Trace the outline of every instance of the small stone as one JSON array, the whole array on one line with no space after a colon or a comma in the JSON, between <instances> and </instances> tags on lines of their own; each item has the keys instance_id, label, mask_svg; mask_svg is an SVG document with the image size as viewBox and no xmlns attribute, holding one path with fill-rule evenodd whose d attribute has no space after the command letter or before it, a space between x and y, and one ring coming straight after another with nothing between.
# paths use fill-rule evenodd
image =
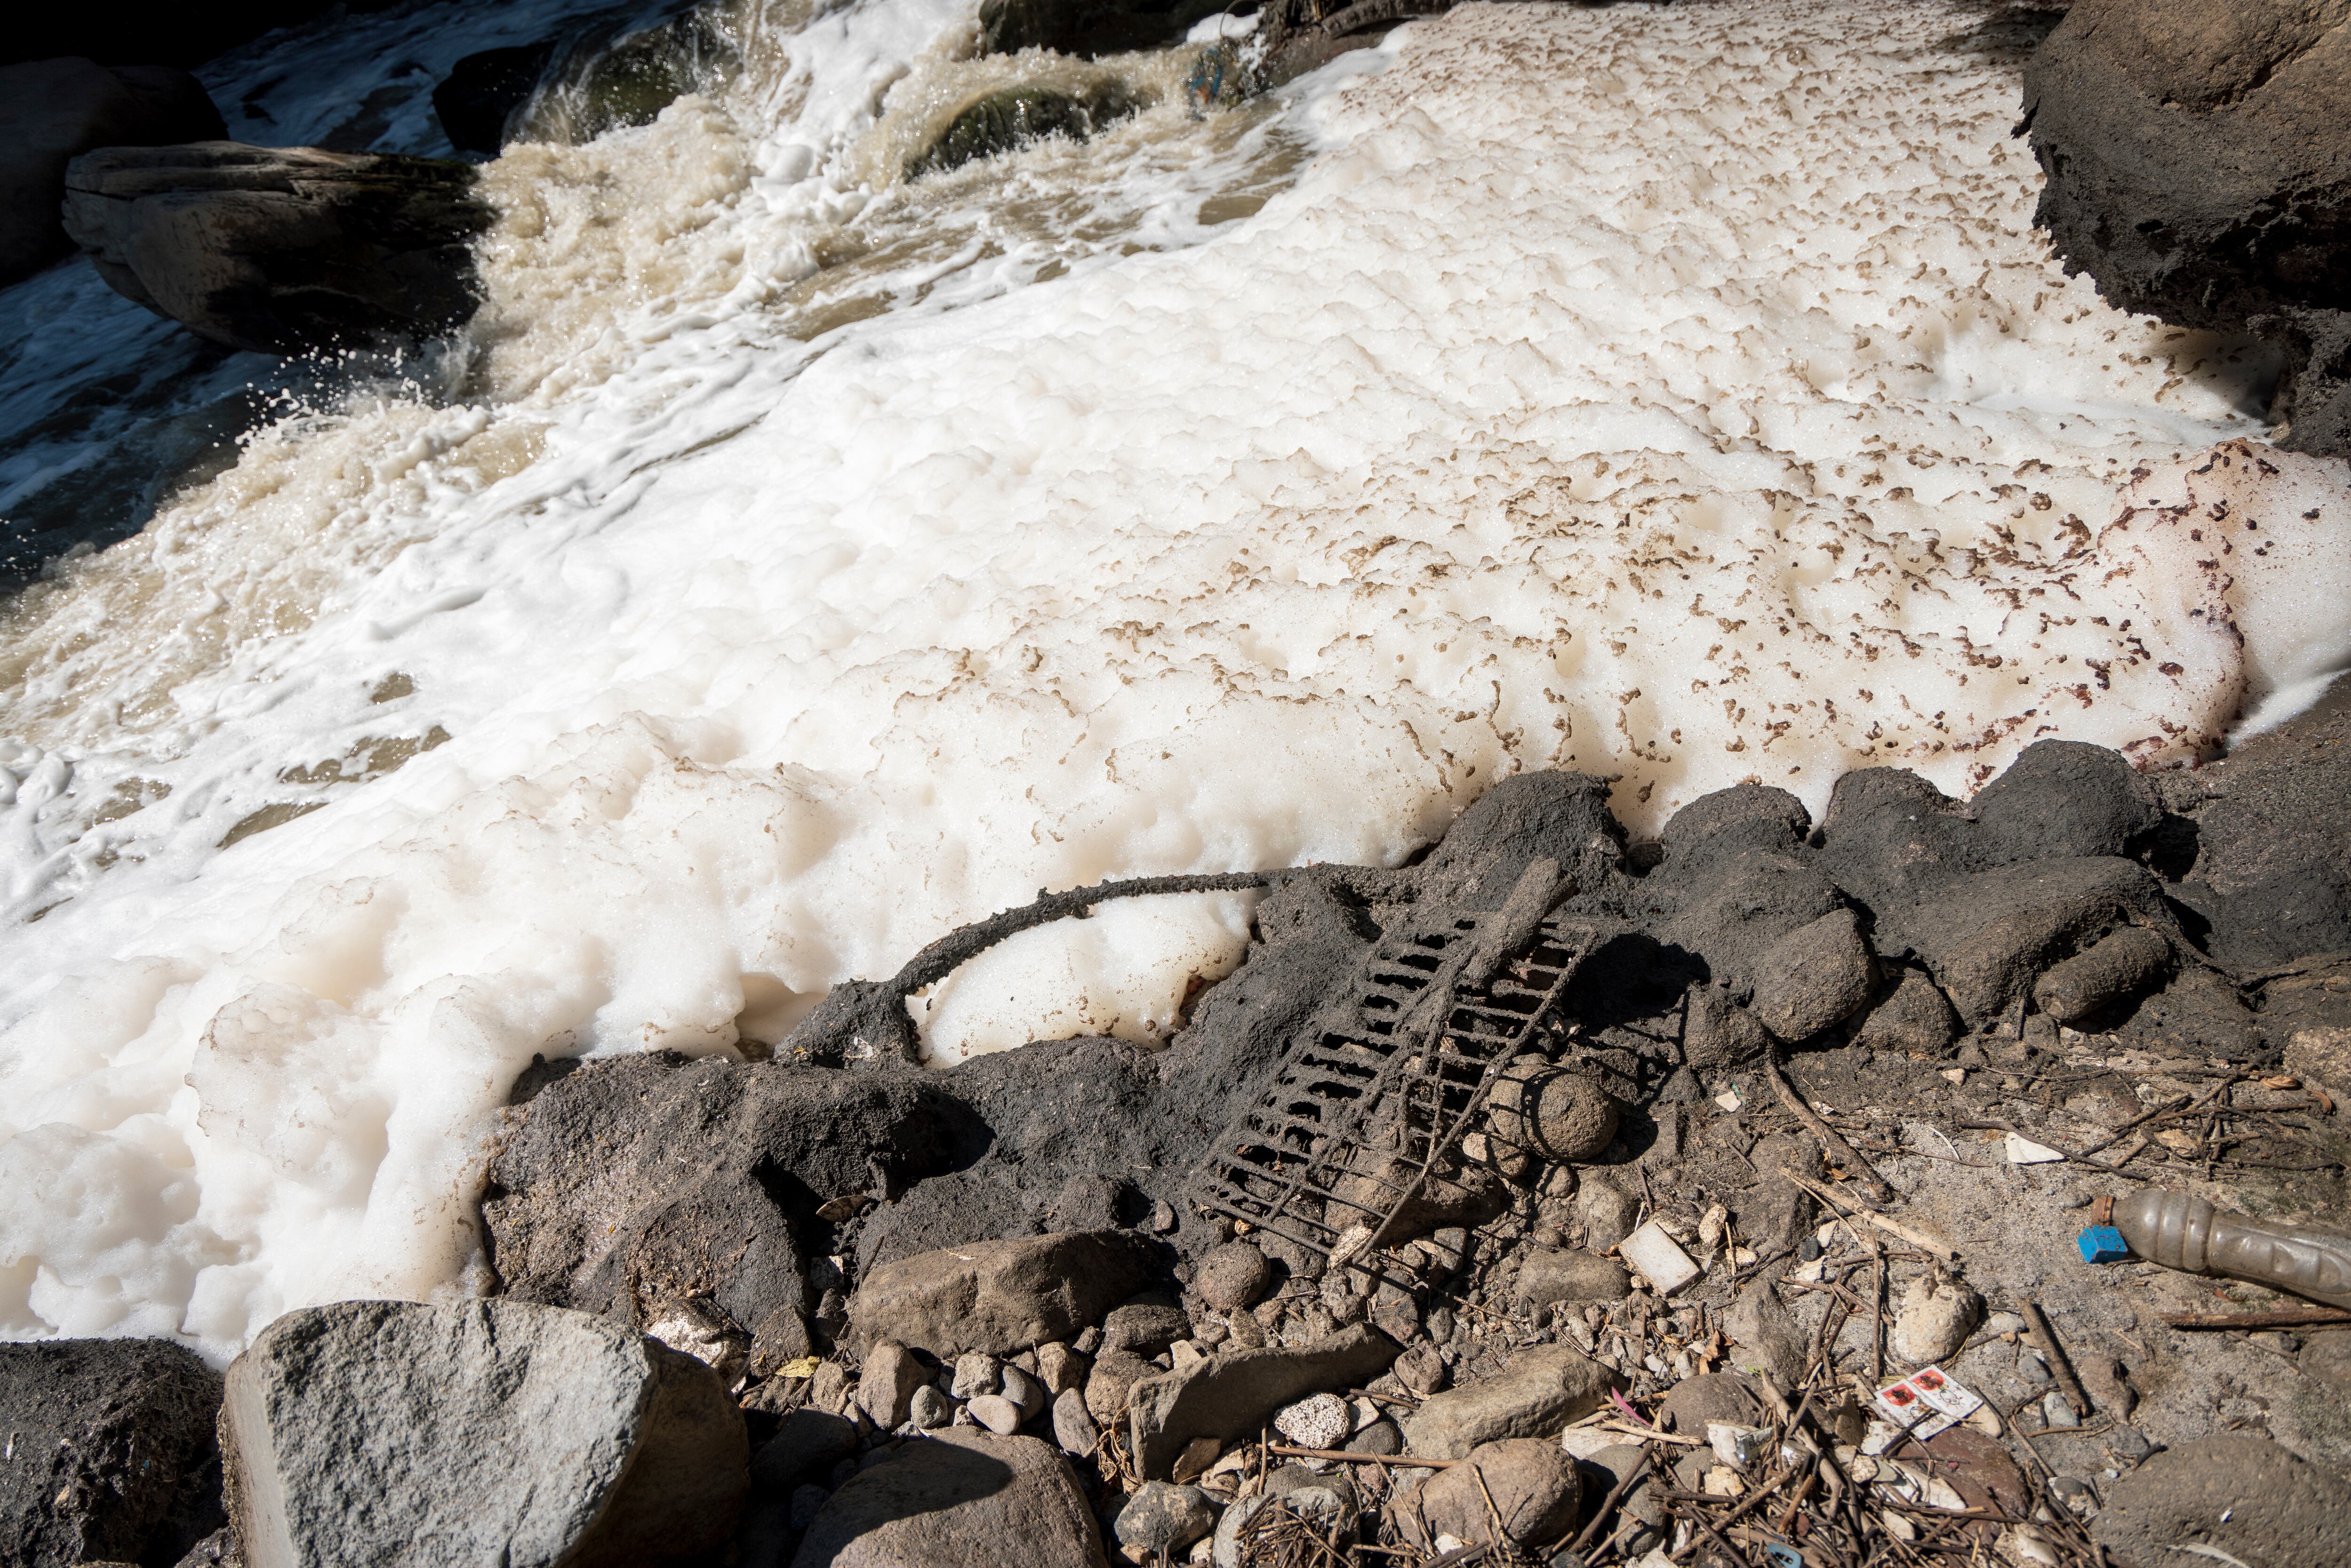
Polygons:
<instances>
[{"instance_id":1,"label":"small stone","mask_svg":"<svg viewBox=\"0 0 2351 1568\"><path fill-rule=\"evenodd\" d=\"M1098 1326L1089 1326L1081 1331L1072 1343L1079 1353L1091 1357L1099 1351L1102 1341L1102 1332Z\"/></svg>"},{"instance_id":2,"label":"small stone","mask_svg":"<svg viewBox=\"0 0 2351 1568\"><path fill-rule=\"evenodd\" d=\"M1409 1348L1395 1362L1393 1371L1399 1383L1412 1394L1424 1397L1434 1395L1446 1385L1447 1369L1434 1346L1423 1342Z\"/></svg>"},{"instance_id":3,"label":"small stone","mask_svg":"<svg viewBox=\"0 0 2351 1568\"><path fill-rule=\"evenodd\" d=\"M1159 1375L1160 1369L1147 1360L1124 1351L1109 1351L1094 1361L1083 1392L1086 1407L1097 1423L1108 1425L1123 1421L1130 1392L1137 1383Z\"/></svg>"},{"instance_id":4,"label":"small stone","mask_svg":"<svg viewBox=\"0 0 2351 1568\"><path fill-rule=\"evenodd\" d=\"M1000 1395L1021 1411L1024 1421L1041 1412L1048 1405L1048 1396L1044 1385L1035 1376L1015 1365L1007 1365L1000 1369Z\"/></svg>"},{"instance_id":5,"label":"small stone","mask_svg":"<svg viewBox=\"0 0 2351 1568\"><path fill-rule=\"evenodd\" d=\"M933 1384L925 1384L914 1391L909 1402L909 1424L918 1429L932 1430L946 1426L952 1420L954 1410L948 1397Z\"/></svg>"},{"instance_id":6,"label":"small stone","mask_svg":"<svg viewBox=\"0 0 2351 1568\"><path fill-rule=\"evenodd\" d=\"M887 1338L875 1344L863 1360L858 1388L857 1402L876 1427L887 1432L905 1423L913 1393L928 1380L922 1364L905 1345Z\"/></svg>"},{"instance_id":7,"label":"small stone","mask_svg":"<svg viewBox=\"0 0 2351 1568\"><path fill-rule=\"evenodd\" d=\"M1073 1388L1064 1390L1056 1396L1052 1408L1053 1427L1056 1442L1063 1451L1076 1458L1092 1456L1100 1443L1099 1429L1088 1412L1081 1394Z\"/></svg>"},{"instance_id":8,"label":"small stone","mask_svg":"<svg viewBox=\"0 0 2351 1568\"><path fill-rule=\"evenodd\" d=\"M2081 1416L2072 1407L2062 1393L2052 1391L2043 1396L2043 1406L2045 1425L2052 1428L2075 1428L2081 1426Z\"/></svg>"},{"instance_id":9,"label":"small stone","mask_svg":"<svg viewBox=\"0 0 2351 1568\"><path fill-rule=\"evenodd\" d=\"M981 1395L969 1401L966 1407L977 1424L1001 1437L1009 1437L1019 1432L1023 1415L1019 1407L1000 1395Z\"/></svg>"},{"instance_id":10,"label":"small stone","mask_svg":"<svg viewBox=\"0 0 2351 1568\"><path fill-rule=\"evenodd\" d=\"M1206 1495L1196 1487L1149 1480L1131 1495L1119 1512L1113 1531L1121 1545L1138 1548L1150 1554L1184 1552L1214 1531L1217 1514Z\"/></svg>"},{"instance_id":11,"label":"small stone","mask_svg":"<svg viewBox=\"0 0 2351 1568\"><path fill-rule=\"evenodd\" d=\"M1195 1342L1186 1340L1177 1342L1169 1347L1170 1370L1179 1372L1206 1359L1207 1354Z\"/></svg>"},{"instance_id":12,"label":"small stone","mask_svg":"<svg viewBox=\"0 0 2351 1568\"><path fill-rule=\"evenodd\" d=\"M1193 1439L1185 1446L1171 1466L1170 1479L1178 1484L1188 1484L1204 1475L1216 1463L1222 1451L1222 1445L1217 1438L1205 1437Z\"/></svg>"},{"instance_id":13,"label":"small stone","mask_svg":"<svg viewBox=\"0 0 2351 1568\"><path fill-rule=\"evenodd\" d=\"M1102 1322L1103 1343L1109 1349L1129 1351L1146 1357L1158 1354L1177 1340L1190 1337L1190 1322L1180 1308L1163 1301L1133 1301L1112 1310Z\"/></svg>"},{"instance_id":14,"label":"small stone","mask_svg":"<svg viewBox=\"0 0 2351 1568\"><path fill-rule=\"evenodd\" d=\"M1352 1415L1344 1400L1327 1393L1315 1395L1280 1408L1272 1418L1275 1427L1286 1439L1301 1448L1328 1450L1335 1448L1353 1431Z\"/></svg>"},{"instance_id":15,"label":"small stone","mask_svg":"<svg viewBox=\"0 0 2351 1568\"><path fill-rule=\"evenodd\" d=\"M1462 1546L1491 1543L1494 1521L1499 1517L1503 1535L1518 1542L1548 1542L1567 1533L1575 1521L1582 1493L1582 1478L1574 1459L1554 1442L1539 1438L1518 1438L1484 1444L1470 1451L1465 1460L1437 1473L1392 1513L1399 1524L1420 1543L1434 1546L1437 1537L1449 1537Z\"/></svg>"},{"instance_id":16,"label":"small stone","mask_svg":"<svg viewBox=\"0 0 2351 1568\"><path fill-rule=\"evenodd\" d=\"M805 1532L831 1495L824 1488L814 1485L803 1485L795 1489L790 1496L789 1513L789 1528L796 1532Z\"/></svg>"},{"instance_id":17,"label":"small stone","mask_svg":"<svg viewBox=\"0 0 2351 1568\"><path fill-rule=\"evenodd\" d=\"M1384 1416L1370 1423L1348 1439L1343 1448L1346 1452L1364 1455L1392 1457L1402 1453L1402 1439L1400 1431L1394 1422Z\"/></svg>"},{"instance_id":18,"label":"small stone","mask_svg":"<svg viewBox=\"0 0 2351 1568\"><path fill-rule=\"evenodd\" d=\"M1163 1199L1155 1202L1149 1226L1154 1234L1165 1235L1174 1232L1178 1227L1179 1221L1177 1214L1172 1205Z\"/></svg>"},{"instance_id":19,"label":"small stone","mask_svg":"<svg viewBox=\"0 0 2351 1568\"><path fill-rule=\"evenodd\" d=\"M1925 1275L1912 1281L1905 1292L1893 1335L1895 1354L1918 1365L1939 1363L1958 1352L1982 1317L1984 1304L1981 1296L1963 1282Z\"/></svg>"},{"instance_id":20,"label":"small stone","mask_svg":"<svg viewBox=\"0 0 2351 1568\"><path fill-rule=\"evenodd\" d=\"M955 1359L952 1384L949 1391L958 1400L967 1400L980 1395L998 1392L1002 1385L1003 1364L997 1358L983 1352L973 1351L965 1353Z\"/></svg>"},{"instance_id":21,"label":"small stone","mask_svg":"<svg viewBox=\"0 0 2351 1568\"><path fill-rule=\"evenodd\" d=\"M1039 1346L1036 1353L1039 1377L1050 1394L1057 1396L1073 1389L1081 1390L1092 1365L1092 1359L1065 1344L1056 1342Z\"/></svg>"}]
</instances>

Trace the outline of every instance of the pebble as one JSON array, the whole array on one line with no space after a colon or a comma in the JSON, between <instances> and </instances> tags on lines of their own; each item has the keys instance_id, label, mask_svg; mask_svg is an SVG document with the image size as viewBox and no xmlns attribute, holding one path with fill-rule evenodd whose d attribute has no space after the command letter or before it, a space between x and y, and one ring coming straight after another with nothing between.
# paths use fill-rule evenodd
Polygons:
<instances>
[{"instance_id":1,"label":"pebble","mask_svg":"<svg viewBox=\"0 0 2351 1568\"><path fill-rule=\"evenodd\" d=\"M1217 1512L1205 1494L1194 1487L1160 1481L1146 1482L1130 1497L1116 1517L1113 1533L1123 1546L1140 1548L1147 1553L1181 1552L1210 1533L1216 1523Z\"/></svg>"},{"instance_id":2,"label":"pebble","mask_svg":"<svg viewBox=\"0 0 2351 1568\"><path fill-rule=\"evenodd\" d=\"M946 1426L953 1419L953 1407L947 1396L934 1385L926 1384L914 1391L909 1403L909 1424L919 1429L933 1430Z\"/></svg>"},{"instance_id":3,"label":"pebble","mask_svg":"<svg viewBox=\"0 0 2351 1568\"><path fill-rule=\"evenodd\" d=\"M1011 1436L1019 1431L1023 1417L1019 1408L999 1395L978 1395L965 1406L976 1422L998 1436Z\"/></svg>"},{"instance_id":4,"label":"pebble","mask_svg":"<svg viewBox=\"0 0 2351 1568\"><path fill-rule=\"evenodd\" d=\"M1092 1360L1061 1343L1049 1343L1037 1348L1038 1375L1049 1393L1056 1396L1072 1389L1082 1390L1086 1377L1092 1367Z\"/></svg>"},{"instance_id":5,"label":"pebble","mask_svg":"<svg viewBox=\"0 0 2351 1568\"><path fill-rule=\"evenodd\" d=\"M998 1393L1002 1385L1002 1364L997 1358L981 1352L966 1352L956 1358L950 1392L956 1399L968 1400L978 1396Z\"/></svg>"},{"instance_id":6,"label":"pebble","mask_svg":"<svg viewBox=\"0 0 2351 1568\"><path fill-rule=\"evenodd\" d=\"M1055 1441L1064 1452L1075 1458L1084 1458L1092 1454L1100 1442L1100 1431L1086 1408L1081 1391L1068 1388L1057 1396L1051 1409Z\"/></svg>"},{"instance_id":7,"label":"pebble","mask_svg":"<svg viewBox=\"0 0 2351 1568\"><path fill-rule=\"evenodd\" d=\"M1035 1376L1015 1366L1006 1365L1001 1369L999 1392L1004 1398L1018 1408L1025 1420L1042 1411L1047 1406L1049 1397L1044 1385Z\"/></svg>"},{"instance_id":8,"label":"pebble","mask_svg":"<svg viewBox=\"0 0 2351 1568\"><path fill-rule=\"evenodd\" d=\"M1280 1408L1273 1417L1274 1427L1289 1441L1300 1447L1317 1449L1333 1449L1353 1432L1353 1425L1349 1405L1339 1396L1328 1393L1315 1395Z\"/></svg>"},{"instance_id":9,"label":"pebble","mask_svg":"<svg viewBox=\"0 0 2351 1568\"><path fill-rule=\"evenodd\" d=\"M1959 1351L1981 1318L1984 1303L1980 1294L1961 1281L1924 1275L1913 1280L1906 1291L1892 1337L1895 1353L1911 1363L1922 1365L1939 1363Z\"/></svg>"}]
</instances>

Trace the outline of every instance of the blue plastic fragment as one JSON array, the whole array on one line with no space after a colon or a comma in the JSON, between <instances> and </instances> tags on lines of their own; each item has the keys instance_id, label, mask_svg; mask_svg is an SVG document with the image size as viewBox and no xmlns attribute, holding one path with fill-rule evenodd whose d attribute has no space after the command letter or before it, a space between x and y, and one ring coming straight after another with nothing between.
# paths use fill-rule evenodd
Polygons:
<instances>
[{"instance_id":1,"label":"blue plastic fragment","mask_svg":"<svg viewBox=\"0 0 2351 1568\"><path fill-rule=\"evenodd\" d=\"M1763 1549L1766 1556L1777 1568L1805 1568L1805 1561L1801 1552L1792 1546L1782 1542L1772 1542L1764 1543Z\"/></svg>"},{"instance_id":2,"label":"blue plastic fragment","mask_svg":"<svg viewBox=\"0 0 2351 1568\"><path fill-rule=\"evenodd\" d=\"M2130 1257L2129 1248L2119 1230L2112 1226L2093 1226L2083 1230L2077 1239L2080 1250L2085 1261L2095 1264L2118 1262Z\"/></svg>"}]
</instances>

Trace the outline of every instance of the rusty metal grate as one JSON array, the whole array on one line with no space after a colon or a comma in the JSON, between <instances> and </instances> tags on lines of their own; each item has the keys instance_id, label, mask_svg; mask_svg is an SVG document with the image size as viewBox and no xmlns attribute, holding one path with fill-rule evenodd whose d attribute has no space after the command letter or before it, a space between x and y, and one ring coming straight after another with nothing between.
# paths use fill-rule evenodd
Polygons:
<instances>
[{"instance_id":1,"label":"rusty metal grate","mask_svg":"<svg viewBox=\"0 0 2351 1568\"><path fill-rule=\"evenodd\" d=\"M1502 1069L1517 1056L1538 1051L1564 989L1598 939L1590 926L1544 918L1538 923L1504 912L1453 913L1398 927L1374 947L1352 1016L1334 1025L1329 1014L1295 1046L1266 1089L1227 1132L1192 1176L1191 1197L1204 1209L1243 1221L1328 1258L1332 1267L1350 1265L1386 1241L1399 1214L1462 1141Z\"/></svg>"}]
</instances>

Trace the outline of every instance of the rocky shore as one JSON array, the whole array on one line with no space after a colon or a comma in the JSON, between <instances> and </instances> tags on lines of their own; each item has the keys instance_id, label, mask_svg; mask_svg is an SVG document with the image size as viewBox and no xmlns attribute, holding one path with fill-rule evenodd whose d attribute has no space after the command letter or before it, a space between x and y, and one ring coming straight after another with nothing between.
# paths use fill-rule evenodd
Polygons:
<instances>
[{"instance_id":1,"label":"rocky shore","mask_svg":"<svg viewBox=\"0 0 2351 1568\"><path fill-rule=\"evenodd\" d=\"M2312 1568L2351 1556L2351 682L2297 719L2199 768L2147 772L2102 747L2043 740L1964 802L1896 767L1847 773L1821 815L1759 779L1702 797L1641 840L1610 810L1610 779L1558 769L1501 779L1407 865L1320 865L1080 888L949 935L890 977L845 981L782 1040L716 1054L538 1059L516 1081L476 1173L481 1270L444 1300L331 1301L279 1317L223 1373L164 1340L0 1344L0 1536L25 1568L378 1563L846 1567L1208 1563L1220 1567L1967 1563ZM2335 6L2280 5L2278 26L2232 29L2204 6L2081 3L2038 55L2022 123L2050 176L2041 216L2066 257L2131 307L2274 344L2293 446L2339 457L2347 448L2340 127L2309 115L2351 37ZM78 131L32 172L113 287L221 344L277 353L429 340L475 307L471 241L490 221L462 164L219 141L215 119L181 145L100 147ZM1087 1035L928 1069L907 1005L996 940L1106 903L1207 889L1260 891L1246 956L1157 1047ZM1134 106L1012 90L967 105L906 172L927 176L1043 134L1088 135ZM1197 8L990 4L988 46L1092 55L1182 37ZM443 109L454 142L494 153L538 84L576 53L551 42L482 56ZM1253 83L1303 68L1401 16L1374 1L1316 16L1280 7ZM2223 158L2227 188L2148 175L2149 144L2168 169ZM17 246L34 266L58 248L46 225Z\"/></svg>"},{"instance_id":2,"label":"rocky shore","mask_svg":"<svg viewBox=\"0 0 2351 1568\"><path fill-rule=\"evenodd\" d=\"M2350 1312L2147 1258L2085 1261L2094 1204L2152 1186L2274 1225L2351 1232L2340 1110L2351 1080L2351 865L2336 828L2351 777L2351 703L2340 697L2210 769L2147 777L2098 747L2043 742L1964 805L1897 768L1849 774L1819 824L1782 790L1742 785L1687 807L1654 842L1627 842L1597 779L1536 772L1499 782L1415 866L1271 873L1249 956L1161 1051L1102 1038L1046 1042L935 1072L852 1038L886 986L815 1015L764 1061L658 1056L537 1065L516 1086L480 1198L490 1294L436 1304L346 1302L289 1313L218 1379L176 1346L89 1341L0 1350L0 1404L19 1451L48 1456L0 1502L29 1563L651 1562L768 1563L1605 1562L1900 1561L1924 1548L2153 1568L2182 1540L2265 1568L2332 1561L2351 1548ZM1388 1105L1218 1185L1301 1046L1414 1030L1377 996L1402 942L1423 952L1449 1007L1410 1062L1474 1055L1477 1017L1547 964L1567 976L1451 1121L1417 1122L1401 1076L1371 1092ZM1925 1368L1982 1403L1920 1442L1876 1395ZM1384 1152L1390 1188L1288 1179L1344 1145ZM1493 978L1442 959L1441 931L1500 933Z\"/></svg>"}]
</instances>

